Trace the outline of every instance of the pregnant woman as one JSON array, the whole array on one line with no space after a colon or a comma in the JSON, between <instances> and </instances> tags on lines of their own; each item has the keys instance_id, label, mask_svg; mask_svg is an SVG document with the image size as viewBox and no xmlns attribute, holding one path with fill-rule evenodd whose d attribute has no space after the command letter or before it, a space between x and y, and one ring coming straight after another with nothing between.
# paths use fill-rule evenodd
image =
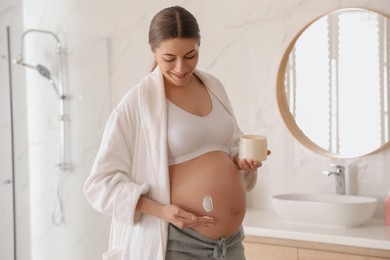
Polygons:
<instances>
[{"instance_id":1,"label":"pregnant woman","mask_svg":"<svg viewBox=\"0 0 390 260\"><path fill-rule=\"evenodd\" d=\"M112 217L109 251L103 255L103 259L138 260L229 259L240 260L245 259L242 241L244 237L241 224L245 215L246 203L246 192L253 188L256 181L256 169L261 166L261 162L238 158L238 143L241 133L237 125L232 108L222 84L214 77L197 69L200 43L199 27L194 16L182 7L175 6L164 9L155 15L151 22L149 30L149 43L155 59L154 69L124 96L109 118L103 137L101 145L90 174L85 184L85 193L88 200L95 209Z\"/></svg>"}]
</instances>

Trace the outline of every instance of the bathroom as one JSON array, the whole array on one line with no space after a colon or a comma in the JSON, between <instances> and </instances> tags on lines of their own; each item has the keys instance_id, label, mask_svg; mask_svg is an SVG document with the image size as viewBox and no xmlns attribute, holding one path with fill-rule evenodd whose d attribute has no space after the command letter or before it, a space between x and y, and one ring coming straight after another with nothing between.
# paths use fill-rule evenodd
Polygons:
<instances>
[{"instance_id":1,"label":"bathroom","mask_svg":"<svg viewBox=\"0 0 390 260\"><path fill-rule=\"evenodd\" d=\"M265 134L272 154L260 169L256 187L248 195L248 210L273 210L271 196L282 193L335 193L335 180L322 174L331 164L344 165L347 176L346 185L348 194L373 197L379 200L374 217L380 219L384 217L384 200L390 188L390 151L387 146L372 154L347 159L328 156L307 147L287 127L280 111L277 94L278 74L282 59L290 43L302 29L317 18L334 10L353 7L377 11L386 16L390 17L390 5L387 0L321 1L308 0L264 1L247 0L239 2L218 0L210 1L167 1L157 0L136 1L20 0L5 0L0 3L0 94L1 101L0 132L0 202L0 231L6 238L0 245L0 260L101 259L101 254L107 250L110 219L95 212L86 201L82 192L83 183L89 173L109 113L127 90L133 86L150 70L153 59L147 44L147 32L150 19L159 10L170 5L182 5L198 18L202 36L199 68L215 75L224 83L243 132ZM60 85L59 79L64 86L66 111L68 115L65 143L60 142L59 111L59 100L49 81L34 70L9 62L19 57L22 41L24 45L25 62L45 65ZM58 53L52 35L45 33L30 33L23 38L22 33L30 29L56 33L63 44L63 52ZM66 156L60 157L61 144L66 146ZM299 239L299 234L292 234L290 239ZM390 231L387 227L387 239L390 244ZM66 170L59 167L60 163L66 163Z\"/></svg>"}]
</instances>

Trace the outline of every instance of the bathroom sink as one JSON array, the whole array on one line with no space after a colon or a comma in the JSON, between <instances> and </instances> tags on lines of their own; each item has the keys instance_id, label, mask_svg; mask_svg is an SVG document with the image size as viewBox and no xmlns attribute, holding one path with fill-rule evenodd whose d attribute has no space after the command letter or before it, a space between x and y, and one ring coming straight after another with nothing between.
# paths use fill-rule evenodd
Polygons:
<instances>
[{"instance_id":1,"label":"bathroom sink","mask_svg":"<svg viewBox=\"0 0 390 260\"><path fill-rule=\"evenodd\" d=\"M330 226L341 227L357 227L365 223L374 215L377 205L377 199L369 197L329 194L294 193L293 193L289 194L284 194L274 195L272 198L272 204L277 214L283 219L290 222L295 222Z\"/></svg>"}]
</instances>

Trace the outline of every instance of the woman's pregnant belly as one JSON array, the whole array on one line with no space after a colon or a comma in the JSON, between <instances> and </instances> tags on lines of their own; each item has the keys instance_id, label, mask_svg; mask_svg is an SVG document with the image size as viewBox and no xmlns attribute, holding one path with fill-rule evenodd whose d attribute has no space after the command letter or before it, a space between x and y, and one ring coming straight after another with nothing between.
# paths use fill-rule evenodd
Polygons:
<instances>
[{"instance_id":1,"label":"woman's pregnant belly","mask_svg":"<svg viewBox=\"0 0 390 260\"><path fill-rule=\"evenodd\" d=\"M217 239L233 235L239 228L245 215L246 203L246 195L237 168L228 155L223 152L215 151L217 152L210 152L186 162L169 167L171 188L171 203L176 205L198 216L209 216L215 218L215 224L212 226L193 227L194 230L206 237L212 239ZM212 197L213 210L207 213L203 206L203 197L208 196Z\"/></svg>"}]
</instances>

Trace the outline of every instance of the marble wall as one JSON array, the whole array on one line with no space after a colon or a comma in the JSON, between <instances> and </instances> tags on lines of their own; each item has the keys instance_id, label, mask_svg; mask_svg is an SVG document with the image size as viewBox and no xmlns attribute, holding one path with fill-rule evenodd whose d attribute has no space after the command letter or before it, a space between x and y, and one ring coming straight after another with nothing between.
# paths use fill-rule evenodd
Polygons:
<instances>
[{"instance_id":1,"label":"marble wall","mask_svg":"<svg viewBox=\"0 0 390 260\"><path fill-rule=\"evenodd\" d=\"M244 132L251 133L261 133L267 135L272 154L260 170L257 187L249 194L248 207L272 209L270 197L274 194L288 192L320 192L335 193L334 179L323 176L322 171L328 169L330 164L336 163L345 166L347 171L348 193L372 196L379 198L379 206L375 217L383 217L383 199L390 187L389 162L390 150L386 149L379 153L355 159L332 159L314 153L306 148L295 139L284 124L278 109L276 94L276 76L282 55L293 38L304 26L316 18L333 10L350 7L359 7L377 11L390 16L390 6L386 0L333 1L300 1L296 0L282 1L257 1L247 0L239 4L235 2L217 1L156 1L142 12L133 10L142 10L142 7L130 5L124 6L122 12L127 14L128 19L115 18L107 23L116 25L110 33L112 45L111 82L112 102L114 106L123 94L148 72L152 58L146 45L148 24L155 12L163 7L179 3L196 15L201 28L202 40L200 52L199 68L215 75L221 79L230 95L238 120Z\"/></svg>"},{"instance_id":2,"label":"marble wall","mask_svg":"<svg viewBox=\"0 0 390 260\"><path fill-rule=\"evenodd\" d=\"M103 127L111 108L117 104L123 94L132 87L149 71L153 59L147 44L147 32L150 20L157 11L171 5L182 5L196 16L201 28L202 38L199 68L215 75L224 83L229 94L242 130L248 133L261 133L267 135L272 154L259 171L258 185L248 196L248 208L272 209L270 196L277 193L292 192L334 192L334 179L325 177L321 173L331 162L346 166L348 172L356 176L352 193L377 197L380 201L376 216L383 217L383 200L390 186L390 150L385 149L379 153L355 159L332 159L313 153L298 142L287 129L279 113L276 98L276 76L281 58L288 44L302 27L319 16L333 10L348 7L361 7L379 11L390 16L389 0L340 0L318 1L313 0L263 1L247 0L238 2L218 0L208 1L182 0L159 1L89 0L18 1L13 0L1 10L0 17L5 13L16 13L23 9L24 28L38 28L58 33L71 50L67 58L68 91L72 96L70 109L72 117L70 154L75 169L64 178L65 211L69 222L67 227L53 227L50 218L54 183L53 165L57 162L58 141L56 137L56 101L49 89L40 89L29 95L29 108L38 107L36 114L41 125L36 125L33 146L35 165L30 171L31 181L31 196L35 211L31 210L31 220L35 227L31 231L36 243L32 243L32 259L98 259L98 255L105 250L107 239L108 218L98 215L87 204L82 194L82 184L88 174L94 156L97 151ZM42 86L42 79L28 73L28 88ZM55 58L45 48L43 60L48 64ZM1 26L15 22L11 19L6 23L0 18ZM32 40L33 47L41 41ZM13 12L14 5L20 6ZM34 58L40 57L37 53Z\"/></svg>"}]
</instances>

